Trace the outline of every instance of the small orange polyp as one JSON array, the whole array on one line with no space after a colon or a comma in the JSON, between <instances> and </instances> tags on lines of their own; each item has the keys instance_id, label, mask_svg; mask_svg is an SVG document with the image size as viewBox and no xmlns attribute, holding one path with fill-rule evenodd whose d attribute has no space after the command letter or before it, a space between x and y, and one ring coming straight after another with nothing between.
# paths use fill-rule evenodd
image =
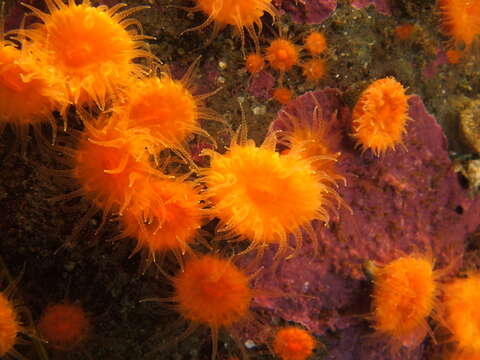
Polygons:
<instances>
[{"instance_id":1,"label":"small orange polyp","mask_svg":"<svg viewBox=\"0 0 480 360\"><path fill-rule=\"evenodd\" d=\"M325 76L326 70L325 62L323 59L317 58L319 59L313 58L315 59L310 59L306 61L306 62L302 64L303 71L303 75L306 77L307 81L314 82L316 82L321 79Z\"/></svg>"},{"instance_id":2,"label":"small orange polyp","mask_svg":"<svg viewBox=\"0 0 480 360\"><path fill-rule=\"evenodd\" d=\"M275 100L284 105L289 103L292 99L292 91L289 89L285 87L281 87L274 89L272 96Z\"/></svg>"},{"instance_id":3,"label":"small orange polyp","mask_svg":"<svg viewBox=\"0 0 480 360\"><path fill-rule=\"evenodd\" d=\"M284 39L280 38L272 41L270 45L267 49L265 58L269 63L271 67L282 72L289 71L292 67L298 63L298 51L295 45L291 41Z\"/></svg>"},{"instance_id":4,"label":"small orange polyp","mask_svg":"<svg viewBox=\"0 0 480 360\"><path fill-rule=\"evenodd\" d=\"M313 31L305 38L305 42L304 45L308 52L313 55L319 55L323 53L327 48L327 42L325 37L323 33L315 31Z\"/></svg>"},{"instance_id":5,"label":"small orange polyp","mask_svg":"<svg viewBox=\"0 0 480 360\"><path fill-rule=\"evenodd\" d=\"M246 60L246 64L245 65L248 72L252 74L255 74L259 72L264 69L265 62L263 58L260 54L253 53L248 55Z\"/></svg>"},{"instance_id":6,"label":"small orange polyp","mask_svg":"<svg viewBox=\"0 0 480 360\"><path fill-rule=\"evenodd\" d=\"M290 326L278 330L274 337L273 347L274 353L282 360L305 360L312 355L315 345L315 339L305 330L298 327Z\"/></svg>"},{"instance_id":7,"label":"small orange polyp","mask_svg":"<svg viewBox=\"0 0 480 360\"><path fill-rule=\"evenodd\" d=\"M64 351L71 351L85 341L88 335L91 326L90 319L81 306L73 303L62 303L48 306L44 311L37 325L38 330L42 338L47 341L50 346L57 350Z\"/></svg>"}]
</instances>

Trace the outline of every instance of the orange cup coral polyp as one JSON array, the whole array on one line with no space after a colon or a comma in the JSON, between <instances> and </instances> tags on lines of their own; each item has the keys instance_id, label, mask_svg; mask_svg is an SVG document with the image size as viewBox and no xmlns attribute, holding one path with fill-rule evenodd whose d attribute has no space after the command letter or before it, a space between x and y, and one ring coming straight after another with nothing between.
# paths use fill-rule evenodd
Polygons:
<instances>
[{"instance_id":1,"label":"orange cup coral polyp","mask_svg":"<svg viewBox=\"0 0 480 360\"><path fill-rule=\"evenodd\" d=\"M31 50L49 66L53 66L61 72L68 87L72 101L76 103L96 103L101 109L105 108L108 97L117 95L113 92L124 90L130 84L132 76L140 76L144 70L140 65L134 63L134 59L150 56L146 49L146 44L142 41L146 38L139 33L136 27L137 21L127 17L133 12L144 7L138 7L123 11L119 11L126 4L118 4L111 8L104 6L92 7L89 0L84 0L80 5L71 0L66 5L63 0L52 0L47 2L49 13L45 13L29 5L26 5L44 24L36 24L27 29L18 31L27 38L22 41L22 46Z\"/></svg>"},{"instance_id":2,"label":"orange cup coral polyp","mask_svg":"<svg viewBox=\"0 0 480 360\"><path fill-rule=\"evenodd\" d=\"M175 291L174 295L171 299L180 315L194 326L202 325L210 328L212 336L212 359L216 359L218 336L218 331L222 328L232 328L239 323L248 321L251 315L250 310L250 305L255 292L249 286L249 277L229 260L213 255L199 255L188 260L184 267L184 271L179 272L173 279L173 284Z\"/></svg>"},{"instance_id":3,"label":"orange cup coral polyp","mask_svg":"<svg viewBox=\"0 0 480 360\"><path fill-rule=\"evenodd\" d=\"M476 36L480 35L480 1L476 0L439 0L438 5L441 12L443 20L443 27L445 31L457 44L461 44L468 48L470 48Z\"/></svg>"},{"instance_id":4,"label":"orange cup coral polyp","mask_svg":"<svg viewBox=\"0 0 480 360\"><path fill-rule=\"evenodd\" d=\"M374 284L372 310L373 327L377 333L389 337L394 348L402 346L411 347L418 346L428 332L428 325L426 320L436 305L437 285L436 280L438 276L433 269L434 265L432 260L426 257L410 255L398 258L382 267L377 268L374 273Z\"/></svg>"},{"instance_id":5,"label":"orange cup coral polyp","mask_svg":"<svg viewBox=\"0 0 480 360\"><path fill-rule=\"evenodd\" d=\"M280 38L272 41L269 47L267 48L265 58L270 63L271 67L277 70L284 72L289 71L292 67L298 63L298 50L296 46L290 41L286 39Z\"/></svg>"},{"instance_id":6,"label":"orange cup coral polyp","mask_svg":"<svg viewBox=\"0 0 480 360\"><path fill-rule=\"evenodd\" d=\"M408 119L408 97L405 92L405 88L398 81L391 77L387 77L375 81L364 90L354 108L352 116L352 122L353 136L363 151L370 149L374 154L378 156L384 153L389 149L394 149L397 145L402 143L402 136L405 131L406 123Z\"/></svg>"},{"instance_id":7,"label":"orange cup coral polyp","mask_svg":"<svg viewBox=\"0 0 480 360\"><path fill-rule=\"evenodd\" d=\"M0 45L0 131L7 124L13 126L20 136L27 132L25 125L35 125L45 122L49 122L55 130L56 126L52 111L57 110L63 113L68 104L68 97L62 79L53 68L42 68L41 64L29 50L21 50L8 41L2 41ZM21 138L22 142L26 139ZM55 131L53 137L55 138Z\"/></svg>"},{"instance_id":8,"label":"orange cup coral polyp","mask_svg":"<svg viewBox=\"0 0 480 360\"><path fill-rule=\"evenodd\" d=\"M276 11L270 0L244 0L240 1L234 0L195 0L196 4L194 10L199 10L208 16L207 20L201 25L193 29L200 29L205 27L214 21L214 36L225 26L229 25L233 26L241 38L244 45L244 30L246 29L248 34L252 37L258 50L258 38L255 30L255 26L260 30L262 27L261 17L266 13L270 14L272 17L276 17Z\"/></svg>"},{"instance_id":9,"label":"orange cup coral polyp","mask_svg":"<svg viewBox=\"0 0 480 360\"><path fill-rule=\"evenodd\" d=\"M154 139L156 144L155 149L149 149L152 155L166 147L182 150L186 153L182 145L190 134L195 133L209 137L208 133L199 126L199 117L209 119L216 118L202 107L200 99L192 95L183 82L172 79L168 74L163 76L147 78L136 82L135 90L130 93L125 104L113 109L121 126L126 129L132 129L136 132L146 132Z\"/></svg>"},{"instance_id":10,"label":"orange cup coral polyp","mask_svg":"<svg viewBox=\"0 0 480 360\"><path fill-rule=\"evenodd\" d=\"M136 150L135 139L116 129L116 124L112 122L102 128L96 129L92 126L88 126L85 132L80 137L76 150L72 151L73 161L73 168L70 172L71 176L77 181L81 188L75 194L86 197L107 214L113 211L121 213L129 204L135 191L134 185L137 180L145 178L153 173L152 167L146 157L137 158L137 154L142 153L144 141L140 143L141 150Z\"/></svg>"},{"instance_id":11,"label":"orange cup coral polyp","mask_svg":"<svg viewBox=\"0 0 480 360\"><path fill-rule=\"evenodd\" d=\"M134 252L144 249L148 250L147 266L150 261L155 261L157 254L163 255L167 251L174 251L178 257L186 252L195 237L203 222L202 198L196 187L196 183L179 178L174 180L168 179L149 179L141 180L136 187L137 190L131 204L125 211L120 220L123 226L122 237L133 236L139 241Z\"/></svg>"},{"instance_id":12,"label":"orange cup coral polyp","mask_svg":"<svg viewBox=\"0 0 480 360\"><path fill-rule=\"evenodd\" d=\"M338 195L332 187L333 180L326 174L317 171L312 165L316 158L306 158L301 155L301 149L293 148L287 155L281 155L275 151L276 142L275 133L271 133L261 146L257 147L252 140L233 140L228 151L224 155L209 150L205 151L211 158L211 167L204 170L204 181L207 186L206 196L210 198L213 204L212 215L220 219L219 231L227 232L227 236L236 236L251 241L251 248L262 248L271 243L279 244L278 254L284 252L289 247L289 235L293 233L298 250L302 237L302 230L306 231L313 240L314 236L310 223L315 219L327 222L329 218L328 211L332 204L332 199L337 199Z\"/></svg>"},{"instance_id":13,"label":"orange cup coral polyp","mask_svg":"<svg viewBox=\"0 0 480 360\"><path fill-rule=\"evenodd\" d=\"M273 344L274 353L282 360L305 360L312 354L315 347L315 339L305 330L297 327L291 326L280 329L280 330L276 333Z\"/></svg>"},{"instance_id":14,"label":"orange cup coral polyp","mask_svg":"<svg viewBox=\"0 0 480 360\"><path fill-rule=\"evenodd\" d=\"M0 357L5 356L13 351L13 347L16 343L18 334L21 330L15 309L13 305L8 299L5 294L0 292Z\"/></svg>"},{"instance_id":15,"label":"orange cup coral polyp","mask_svg":"<svg viewBox=\"0 0 480 360\"><path fill-rule=\"evenodd\" d=\"M179 273L174 279L175 299L179 313L187 320L208 326L214 329L230 326L247 315L252 297L252 291L249 286L249 277L228 260L211 255L204 255L197 258L192 258L186 262L183 272Z\"/></svg>"},{"instance_id":16,"label":"orange cup coral polyp","mask_svg":"<svg viewBox=\"0 0 480 360\"><path fill-rule=\"evenodd\" d=\"M455 342L459 350L467 352L474 352L480 355L480 312L479 308L480 300L480 274L470 274L466 279L457 279L448 284L444 285L440 317L443 324L451 333L451 340Z\"/></svg>"},{"instance_id":17,"label":"orange cup coral polyp","mask_svg":"<svg viewBox=\"0 0 480 360\"><path fill-rule=\"evenodd\" d=\"M38 330L42 338L47 341L49 345L58 350L65 351L70 351L82 343L87 337L91 326L89 317L80 305L69 303L62 303L48 306L44 311L37 325Z\"/></svg>"}]
</instances>

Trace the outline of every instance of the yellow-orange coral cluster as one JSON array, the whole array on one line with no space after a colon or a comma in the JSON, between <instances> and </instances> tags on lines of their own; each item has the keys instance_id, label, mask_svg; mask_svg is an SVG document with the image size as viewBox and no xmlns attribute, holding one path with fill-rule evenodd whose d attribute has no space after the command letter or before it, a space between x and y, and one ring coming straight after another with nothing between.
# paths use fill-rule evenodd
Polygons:
<instances>
[{"instance_id":1,"label":"yellow-orange coral cluster","mask_svg":"<svg viewBox=\"0 0 480 360\"><path fill-rule=\"evenodd\" d=\"M203 100L210 95L197 95L191 85L193 65L179 81L151 54L139 22L129 16L144 7L124 8L127 4L92 6L89 0L47 0L46 12L25 4L38 20L35 24L15 31L9 40L2 39L0 53L0 124L12 124L25 137L25 126L48 122L56 130L55 110L66 121L69 108L78 116L77 129L68 129L55 149L62 169L49 171L76 183L76 189L57 198L64 199L85 198L91 206L72 234L78 238L82 227L100 210L104 216L99 231L113 214L120 231L109 240L137 239L131 255L143 250L146 267L172 252L182 269L170 278L175 293L170 298L157 300L174 303L174 307L191 326L203 325L211 328L213 347L212 358L217 354L218 331L251 318L250 302L260 293L253 289L246 271L229 259L212 252L201 255L215 245L201 240L201 227L211 220L215 238L247 242L245 252L256 250L258 258L272 244L278 258L295 255L307 238L313 242L313 251L318 251L313 222L327 224L341 201L335 185L344 179L338 171L340 133L333 125L337 118L324 119L321 107L315 98L312 118L306 119L284 112L283 130L269 132L260 146L246 136L247 126L240 126L236 133L226 130L232 138L228 147L217 149L214 140L202 126L202 120L221 120L219 116L208 110ZM427 320L436 309L438 287L433 258L411 255L402 257L376 269L375 273L371 319L376 333L389 337L394 346L414 347L420 343L429 329ZM259 50L258 32L263 14L278 16L270 0L197 0L194 10L206 13L207 19L196 30L214 22L214 35L224 26L233 26L243 41L245 30L253 39L256 51L245 59L247 71L257 75L267 64L282 75L300 65L305 78L314 85L325 76L327 41L323 33L311 30L302 47L283 37L272 40L263 57ZM408 116L408 96L403 85L390 76L371 83L360 96L353 110L352 135L359 147L380 155L401 145ZM445 285L440 318L457 350L454 358L468 358L480 355L480 321L476 306L480 300L478 275L472 275ZM69 350L83 341L90 330L90 319L81 308L68 304L58 304L47 308L38 325L42 337L58 350ZM439 2L448 34L469 48L480 30L474 20L480 15L480 7L476 1L461 2L444 0ZM272 350L282 359L307 359L313 352L316 340L307 332L297 327L287 327L277 331ZM0 356L12 353L20 327L14 308L7 298L0 293ZM209 164L203 168L191 158L191 143L200 138L208 143L200 155L208 158ZM293 92L282 83L274 92L273 97L284 105L290 102ZM398 38L407 39L414 30L407 23L394 30ZM457 63L461 54L452 49L448 56L450 62ZM300 55L300 49L308 50L308 61Z\"/></svg>"}]
</instances>

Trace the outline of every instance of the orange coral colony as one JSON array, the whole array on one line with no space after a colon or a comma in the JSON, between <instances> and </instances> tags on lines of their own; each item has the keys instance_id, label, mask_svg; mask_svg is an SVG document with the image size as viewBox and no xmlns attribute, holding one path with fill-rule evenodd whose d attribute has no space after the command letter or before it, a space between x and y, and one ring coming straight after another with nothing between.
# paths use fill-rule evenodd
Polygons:
<instances>
[{"instance_id":1,"label":"orange coral colony","mask_svg":"<svg viewBox=\"0 0 480 360\"><path fill-rule=\"evenodd\" d=\"M0 357L6 356L6 355L14 352L13 348L17 341L17 336L21 329L13 304L7 298L4 293L0 292Z\"/></svg>"},{"instance_id":2,"label":"orange coral colony","mask_svg":"<svg viewBox=\"0 0 480 360\"><path fill-rule=\"evenodd\" d=\"M63 303L48 306L44 311L37 325L40 336L51 346L55 349L63 351L70 351L79 345L87 338L91 324L88 316L80 305L70 303Z\"/></svg>"},{"instance_id":3,"label":"orange coral colony","mask_svg":"<svg viewBox=\"0 0 480 360\"><path fill-rule=\"evenodd\" d=\"M279 38L272 41L270 45L267 49L265 58L269 63L271 67L279 71L284 72L289 71L292 67L298 63L298 51L295 45L290 41L286 39Z\"/></svg>"},{"instance_id":4,"label":"orange coral colony","mask_svg":"<svg viewBox=\"0 0 480 360\"><path fill-rule=\"evenodd\" d=\"M303 72L302 72L305 77L306 77L307 81L314 82L316 82L322 78L323 78L326 72L325 66L325 62L323 59L319 59L313 58L315 59L310 59L306 61L306 62L302 64Z\"/></svg>"},{"instance_id":5,"label":"orange coral colony","mask_svg":"<svg viewBox=\"0 0 480 360\"><path fill-rule=\"evenodd\" d=\"M249 277L230 261L213 255L199 255L199 257L192 257L186 263L183 271L177 274L173 280L175 291L172 301L176 302L176 308L183 318L195 324L207 326L211 329L213 345L212 360L216 357L218 333L218 329L232 326L236 323L246 319L250 312L249 308L254 293L249 286Z\"/></svg>"},{"instance_id":6,"label":"orange coral colony","mask_svg":"<svg viewBox=\"0 0 480 360\"><path fill-rule=\"evenodd\" d=\"M338 195L332 187L333 180L323 174L318 174L312 165L316 158L303 158L300 153L301 149L292 149L287 155L281 155L275 151L276 144L275 133L271 133L260 147L256 146L253 140L233 139L229 149L224 155L210 150L204 152L211 157L211 166L203 171L203 181L207 185L206 196L213 202L212 215L220 219L218 230L229 236L251 240L250 249L262 250L267 244L274 243L279 245L277 255L285 252L289 246L289 235L293 233L296 243L296 249L300 249L302 238L302 230L306 231L313 241L314 237L310 222L315 219L328 222L332 199L338 199Z\"/></svg>"},{"instance_id":7,"label":"orange coral colony","mask_svg":"<svg viewBox=\"0 0 480 360\"><path fill-rule=\"evenodd\" d=\"M305 360L312 354L315 347L315 339L305 330L297 327L289 326L281 329L276 333L273 344L274 353L282 360Z\"/></svg>"},{"instance_id":8,"label":"orange coral colony","mask_svg":"<svg viewBox=\"0 0 480 360\"><path fill-rule=\"evenodd\" d=\"M181 177L175 180L167 179L151 179L141 180L136 188L137 190L131 204L125 211L120 221L123 226L121 237L134 236L138 242L134 253L142 249L146 249L150 260L155 261L156 254L162 254L167 251L173 251L178 258L185 253L194 239L203 222L202 198L195 187L195 182L184 181Z\"/></svg>"},{"instance_id":9,"label":"orange coral colony","mask_svg":"<svg viewBox=\"0 0 480 360\"><path fill-rule=\"evenodd\" d=\"M441 307L441 317L443 324L451 333L451 340L455 342L458 349L462 352L476 352L480 357L480 314L478 306L480 303L480 274L470 274L467 278L461 279L457 279L448 284L444 285L443 292L443 299Z\"/></svg>"},{"instance_id":10,"label":"orange coral colony","mask_svg":"<svg viewBox=\"0 0 480 360\"><path fill-rule=\"evenodd\" d=\"M257 50L259 47L255 26L261 30L262 26L261 17L266 13L270 14L272 17L276 17L276 10L269 0L245 0L241 1L233 0L195 0L196 4L194 10L199 10L208 16L207 20L201 25L191 30L198 30L203 28L214 22L214 36L224 27L228 25L234 26L235 30L240 36L243 46L245 37L244 30L251 36L255 43Z\"/></svg>"},{"instance_id":11,"label":"orange coral colony","mask_svg":"<svg viewBox=\"0 0 480 360\"><path fill-rule=\"evenodd\" d=\"M443 25L444 30L454 41L458 45L463 45L467 48L471 47L476 36L480 34L480 2L476 0L439 0L438 6L442 15Z\"/></svg>"},{"instance_id":12,"label":"orange coral colony","mask_svg":"<svg viewBox=\"0 0 480 360\"><path fill-rule=\"evenodd\" d=\"M405 131L406 124L408 117L408 97L405 92L405 88L398 81L391 77L387 77L375 81L364 90L353 110L352 119L353 137L356 139L357 145L361 147L363 151L370 149L374 154L378 156L384 153L389 149L394 149L397 145L402 143L402 136Z\"/></svg>"},{"instance_id":13,"label":"orange coral colony","mask_svg":"<svg viewBox=\"0 0 480 360\"><path fill-rule=\"evenodd\" d=\"M323 33L315 31L312 31L305 39L304 46L310 54L315 55L319 55L324 52L327 48L327 42L325 37Z\"/></svg>"},{"instance_id":14,"label":"orange coral colony","mask_svg":"<svg viewBox=\"0 0 480 360\"><path fill-rule=\"evenodd\" d=\"M248 72L252 74L255 74L259 72L264 69L265 62L263 58L260 54L253 53L248 55L246 61L245 65Z\"/></svg>"},{"instance_id":15,"label":"orange coral colony","mask_svg":"<svg viewBox=\"0 0 480 360\"><path fill-rule=\"evenodd\" d=\"M68 87L72 102L76 104L95 103L103 110L109 97L115 96L114 92L123 90L130 85L132 76L141 76L145 70L139 65L134 63L134 59L151 56L143 40L147 38L141 35L136 29L140 27L137 21L128 17L134 12L144 8L139 7L118 11L127 4L118 4L111 8L104 5L96 7L92 7L89 0L84 0L80 5L71 0L66 4L61 0L51 0L46 2L50 13L45 13L29 5L25 4L42 22L19 32L27 38L22 41L22 47L31 50L49 66L54 66L62 75Z\"/></svg>"},{"instance_id":16,"label":"orange coral colony","mask_svg":"<svg viewBox=\"0 0 480 360\"><path fill-rule=\"evenodd\" d=\"M372 314L373 326L376 332L389 338L393 347L415 347L421 343L428 331L427 317L430 315L436 304L437 285L436 281L437 275L433 269L434 265L432 260L426 257L410 255L398 258L382 267L376 268L374 272L374 288L372 296Z\"/></svg>"}]
</instances>

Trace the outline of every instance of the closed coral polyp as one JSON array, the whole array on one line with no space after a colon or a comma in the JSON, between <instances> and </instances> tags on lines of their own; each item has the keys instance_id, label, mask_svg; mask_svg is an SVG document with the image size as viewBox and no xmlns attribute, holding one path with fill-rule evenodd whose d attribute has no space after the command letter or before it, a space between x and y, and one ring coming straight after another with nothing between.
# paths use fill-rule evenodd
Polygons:
<instances>
[{"instance_id":1,"label":"closed coral polyp","mask_svg":"<svg viewBox=\"0 0 480 360\"><path fill-rule=\"evenodd\" d=\"M17 341L17 336L21 329L19 324L15 310L13 305L4 294L5 293L0 293L0 357L4 356L11 352L13 348Z\"/></svg>"},{"instance_id":2,"label":"closed coral polyp","mask_svg":"<svg viewBox=\"0 0 480 360\"><path fill-rule=\"evenodd\" d=\"M279 244L279 254L288 249L288 235L293 234L297 242L297 250L302 240L302 229L312 233L310 222L315 219L328 222L329 218L328 210L332 207L332 200L338 196L333 188L331 179L325 174L319 174L312 166L313 159L302 157L298 149L292 149L287 155L281 155L275 151L276 141L273 132L259 148L251 139L239 142L233 141L227 153L221 154L209 150L204 151L211 156L211 167L204 170L204 181L208 187L206 195L213 202L212 215L220 219L219 231L223 231L233 236L238 236L251 240L251 248L263 247L271 243Z\"/></svg>"},{"instance_id":3,"label":"closed coral polyp","mask_svg":"<svg viewBox=\"0 0 480 360\"><path fill-rule=\"evenodd\" d=\"M323 33L315 31L312 31L305 39L304 47L313 55L318 55L324 52L327 48L327 42L325 37Z\"/></svg>"},{"instance_id":4,"label":"closed coral polyp","mask_svg":"<svg viewBox=\"0 0 480 360\"><path fill-rule=\"evenodd\" d=\"M472 274L464 279L457 279L450 283L445 285L443 289L443 299L441 307L441 317L445 325L450 331L452 335L450 339L457 344L458 349L462 351L473 352L480 354L480 312L478 306L480 302L480 274Z\"/></svg>"},{"instance_id":5,"label":"closed coral polyp","mask_svg":"<svg viewBox=\"0 0 480 360\"><path fill-rule=\"evenodd\" d=\"M297 327L291 326L280 329L280 330L276 333L273 344L274 353L282 360L305 360L312 354L315 347L315 339L305 330Z\"/></svg>"},{"instance_id":6,"label":"closed coral polyp","mask_svg":"<svg viewBox=\"0 0 480 360\"><path fill-rule=\"evenodd\" d=\"M37 326L40 334L44 340L48 341L49 345L58 350L65 351L69 351L75 348L85 340L89 332L90 326L90 319L81 306L71 303L49 305L44 311L39 321Z\"/></svg>"},{"instance_id":7,"label":"closed coral polyp","mask_svg":"<svg viewBox=\"0 0 480 360\"><path fill-rule=\"evenodd\" d=\"M375 272L373 298L372 306L373 310L372 315L374 323L373 327L377 333L385 335L391 339L392 345L412 347L417 346L424 338L428 330L426 319L431 313L436 303L437 288L436 275L433 269L433 261L429 258L418 256L403 256L379 268Z\"/></svg>"},{"instance_id":8,"label":"closed coral polyp","mask_svg":"<svg viewBox=\"0 0 480 360\"><path fill-rule=\"evenodd\" d=\"M123 11L119 11L125 4L120 3L111 8L104 6L92 7L89 0L77 4L72 0L66 4L61 0L46 0L49 12L45 13L29 5L25 5L39 17L43 23L21 31L25 36L22 46L30 49L47 64L56 68L62 73L69 89L71 98L74 103L95 103L103 109L108 97L117 95L113 93L124 89L130 85L132 76L140 76L143 72L142 66L134 63L134 59L150 56L143 41L144 37L134 28L127 30L131 25L139 27L137 21L127 17L143 7L138 7Z\"/></svg>"},{"instance_id":9,"label":"closed coral polyp","mask_svg":"<svg viewBox=\"0 0 480 360\"><path fill-rule=\"evenodd\" d=\"M402 136L405 131L406 124L408 117L408 97L405 93L405 88L398 81L391 77L387 77L375 81L364 90L353 110L352 119L353 136L357 141L357 145L362 147L363 151L370 149L374 154L378 156L402 143Z\"/></svg>"},{"instance_id":10,"label":"closed coral polyp","mask_svg":"<svg viewBox=\"0 0 480 360\"><path fill-rule=\"evenodd\" d=\"M185 263L184 271L179 273L174 279L175 297L178 311L185 319L208 326L214 329L230 326L246 316L249 312L249 308L252 298L252 291L249 286L249 277L229 261L213 255L204 255L197 258L192 258Z\"/></svg>"}]
</instances>

